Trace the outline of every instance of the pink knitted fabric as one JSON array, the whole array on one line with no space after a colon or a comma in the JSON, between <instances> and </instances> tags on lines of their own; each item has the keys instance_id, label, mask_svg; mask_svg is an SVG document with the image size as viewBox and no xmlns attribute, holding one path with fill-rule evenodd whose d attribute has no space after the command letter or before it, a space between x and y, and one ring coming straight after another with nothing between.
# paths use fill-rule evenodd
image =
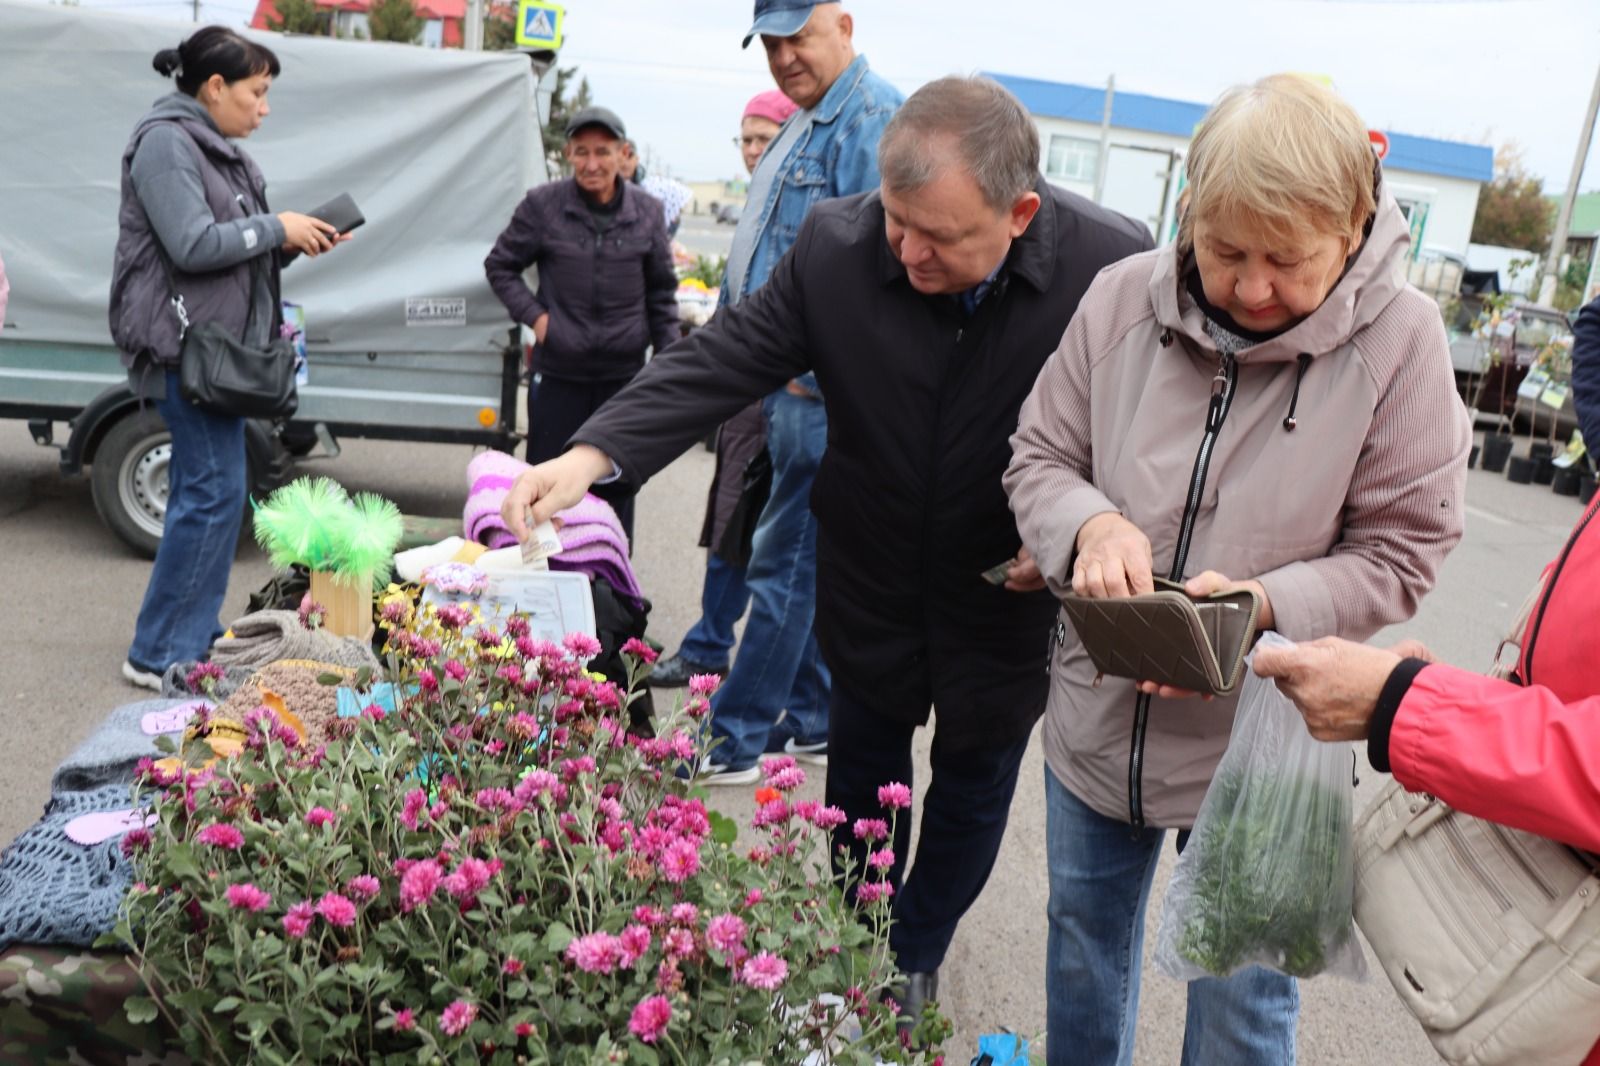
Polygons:
<instances>
[{"instance_id":1,"label":"pink knitted fabric","mask_svg":"<svg viewBox=\"0 0 1600 1066\"><path fill-rule=\"evenodd\" d=\"M580 503L557 514L562 552L548 560L552 569L582 572L608 582L617 592L639 602L644 598L630 563L628 541L610 504L589 493ZM500 508L518 476L530 466L506 454L490 450L473 457L467 468L470 489L463 516L465 537L496 549L517 543L501 517Z\"/></svg>"}]
</instances>

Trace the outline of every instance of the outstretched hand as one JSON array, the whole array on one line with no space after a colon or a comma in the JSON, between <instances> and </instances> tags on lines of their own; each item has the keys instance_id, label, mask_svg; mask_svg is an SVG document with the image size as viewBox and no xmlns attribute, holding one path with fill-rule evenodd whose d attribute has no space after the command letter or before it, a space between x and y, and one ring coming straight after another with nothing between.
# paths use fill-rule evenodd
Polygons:
<instances>
[{"instance_id":1,"label":"outstretched hand","mask_svg":"<svg viewBox=\"0 0 1600 1066\"><path fill-rule=\"evenodd\" d=\"M1259 676L1276 680L1278 687L1300 710L1313 737L1328 742L1366 739L1382 688L1395 668L1405 657L1433 661L1426 648L1416 641L1405 641L1386 650L1331 637L1286 648L1259 648L1254 655L1253 669Z\"/></svg>"},{"instance_id":2,"label":"outstretched hand","mask_svg":"<svg viewBox=\"0 0 1600 1066\"><path fill-rule=\"evenodd\" d=\"M580 502L591 485L612 472L612 460L603 452L590 445L578 444L557 458L534 466L519 477L502 503L501 514L507 526L519 542L526 542L533 526Z\"/></svg>"}]
</instances>

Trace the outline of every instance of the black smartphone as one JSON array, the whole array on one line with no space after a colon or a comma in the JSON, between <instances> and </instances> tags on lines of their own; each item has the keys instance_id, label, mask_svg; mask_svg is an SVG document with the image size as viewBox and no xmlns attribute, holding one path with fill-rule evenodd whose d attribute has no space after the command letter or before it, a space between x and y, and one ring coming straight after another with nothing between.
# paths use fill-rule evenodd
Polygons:
<instances>
[{"instance_id":1,"label":"black smartphone","mask_svg":"<svg viewBox=\"0 0 1600 1066\"><path fill-rule=\"evenodd\" d=\"M310 216L333 225L341 237L364 224L365 219L352 197L346 193L313 210L305 212Z\"/></svg>"}]
</instances>

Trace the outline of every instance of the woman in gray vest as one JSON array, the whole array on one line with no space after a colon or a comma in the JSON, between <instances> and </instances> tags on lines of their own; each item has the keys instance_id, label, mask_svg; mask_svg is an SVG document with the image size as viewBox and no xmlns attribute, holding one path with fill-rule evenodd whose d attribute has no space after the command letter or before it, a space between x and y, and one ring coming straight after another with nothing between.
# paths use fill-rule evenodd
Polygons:
<instances>
[{"instance_id":1,"label":"woman in gray vest","mask_svg":"<svg viewBox=\"0 0 1600 1066\"><path fill-rule=\"evenodd\" d=\"M202 658L221 631L217 622L237 542L247 488L243 418L200 410L178 397L179 320L171 299L175 281L191 322L219 322L237 331L246 345L264 347L281 327L278 272L293 255L326 253L341 239L332 225L299 213L270 213L260 170L234 142L253 133L269 113L266 96L280 65L272 51L221 26L209 26L153 58L156 71L175 78L177 91L160 98L136 127L123 157L118 239L110 299L110 326L136 394L156 404L173 437L164 532L122 675L133 683L157 690L169 664Z\"/></svg>"}]
</instances>

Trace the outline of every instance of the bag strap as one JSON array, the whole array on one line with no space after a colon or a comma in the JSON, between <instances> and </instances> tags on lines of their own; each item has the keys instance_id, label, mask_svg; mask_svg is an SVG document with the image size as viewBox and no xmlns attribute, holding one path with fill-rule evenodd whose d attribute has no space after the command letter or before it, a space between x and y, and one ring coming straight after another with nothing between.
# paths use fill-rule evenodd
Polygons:
<instances>
[{"instance_id":1,"label":"bag strap","mask_svg":"<svg viewBox=\"0 0 1600 1066\"><path fill-rule=\"evenodd\" d=\"M1546 574L1542 574L1533 585L1515 616L1511 626L1506 632L1497 646L1493 661L1487 672L1488 676L1521 684L1516 672L1520 662L1521 646L1534 611L1546 584ZM1509 665L1504 662L1504 652L1509 647L1516 648L1519 654Z\"/></svg>"}]
</instances>

